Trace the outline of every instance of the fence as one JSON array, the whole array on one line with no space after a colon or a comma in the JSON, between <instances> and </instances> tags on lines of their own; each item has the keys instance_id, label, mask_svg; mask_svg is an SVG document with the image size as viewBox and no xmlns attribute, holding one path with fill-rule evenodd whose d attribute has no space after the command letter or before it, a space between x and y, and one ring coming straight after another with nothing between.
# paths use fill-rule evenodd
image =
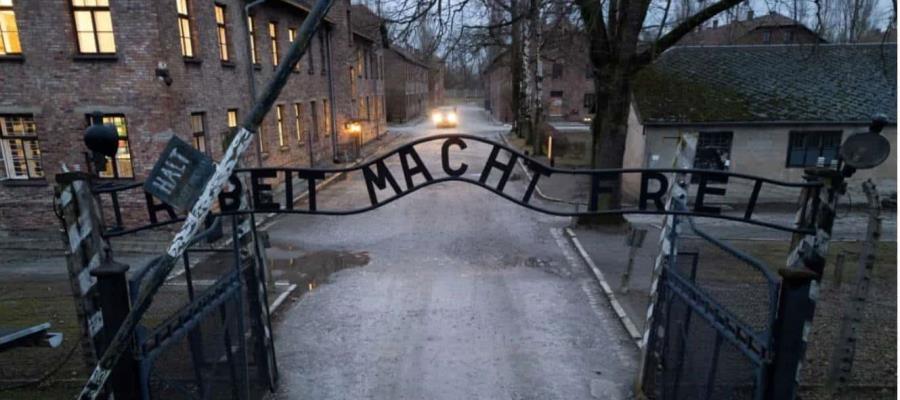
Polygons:
<instances>
[{"instance_id":1,"label":"fence","mask_svg":"<svg viewBox=\"0 0 900 400\"><path fill-rule=\"evenodd\" d=\"M249 399L267 389L274 390L278 379L264 273L260 259L252 217L223 216L211 222L205 231L194 238L183 257L183 272L166 285L134 334L131 349L114 368L108 391L120 398L151 399ZM106 237L128 235L127 231L120 231L121 219L118 213L111 215L113 230L105 229L106 224L100 216L97 197L101 194L116 198L118 192L131 189L133 185L103 188L91 193L89 178L82 174L71 174L63 181L57 200L68 233L65 239L82 247L68 255L73 284L83 296L75 299L84 311L78 315L85 325L85 358L88 363L96 362L96 355L103 352L141 292L145 278L152 274L153 262L129 274L129 267L114 262ZM225 243L207 244L222 235L224 230L230 240Z\"/></svg>"}]
</instances>

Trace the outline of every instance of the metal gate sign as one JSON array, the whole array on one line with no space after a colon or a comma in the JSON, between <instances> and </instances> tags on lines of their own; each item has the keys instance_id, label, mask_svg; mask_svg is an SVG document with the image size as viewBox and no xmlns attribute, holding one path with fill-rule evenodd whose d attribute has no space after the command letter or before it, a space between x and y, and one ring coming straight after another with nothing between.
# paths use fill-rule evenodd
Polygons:
<instances>
[{"instance_id":1,"label":"metal gate sign","mask_svg":"<svg viewBox=\"0 0 900 400\"><path fill-rule=\"evenodd\" d=\"M145 191L155 196L164 202L181 210L188 210L199 197L205 185L214 172L213 162L210 158L173 135L144 184Z\"/></svg>"}]
</instances>

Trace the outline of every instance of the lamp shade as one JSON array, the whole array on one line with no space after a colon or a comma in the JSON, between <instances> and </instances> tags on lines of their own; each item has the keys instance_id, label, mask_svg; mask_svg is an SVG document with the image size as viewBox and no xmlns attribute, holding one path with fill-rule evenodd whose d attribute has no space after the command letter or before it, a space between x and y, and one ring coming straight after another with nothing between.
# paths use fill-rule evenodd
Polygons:
<instances>
[{"instance_id":1,"label":"lamp shade","mask_svg":"<svg viewBox=\"0 0 900 400\"><path fill-rule=\"evenodd\" d=\"M84 144L92 151L111 158L115 156L118 148L118 134L116 129L113 125L95 124L87 128L84 135Z\"/></svg>"}]
</instances>

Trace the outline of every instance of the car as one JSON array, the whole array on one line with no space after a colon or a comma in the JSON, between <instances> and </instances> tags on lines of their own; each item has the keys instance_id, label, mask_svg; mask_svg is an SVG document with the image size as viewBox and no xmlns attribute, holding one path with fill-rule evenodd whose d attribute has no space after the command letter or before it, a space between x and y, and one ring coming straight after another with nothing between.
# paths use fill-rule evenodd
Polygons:
<instances>
[{"instance_id":1,"label":"car","mask_svg":"<svg viewBox=\"0 0 900 400\"><path fill-rule=\"evenodd\" d=\"M458 115L455 107L441 107L434 110L431 115L432 122L434 123L437 128L455 128L458 124Z\"/></svg>"}]
</instances>

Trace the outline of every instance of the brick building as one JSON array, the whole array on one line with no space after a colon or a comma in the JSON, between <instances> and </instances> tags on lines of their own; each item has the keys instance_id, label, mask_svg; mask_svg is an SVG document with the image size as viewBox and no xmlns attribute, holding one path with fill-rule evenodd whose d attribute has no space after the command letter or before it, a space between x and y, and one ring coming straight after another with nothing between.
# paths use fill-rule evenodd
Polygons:
<instances>
[{"instance_id":1,"label":"brick building","mask_svg":"<svg viewBox=\"0 0 900 400\"><path fill-rule=\"evenodd\" d=\"M352 5L353 43L354 47L353 58L354 63L350 68L350 78L353 83L350 94L351 104L354 119L361 124L363 132L360 139L364 142L373 139L385 133L387 128L385 106L385 87L383 79L383 43L381 39L380 29L381 19L365 6L361 5Z\"/></svg>"},{"instance_id":2,"label":"brick building","mask_svg":"<svg viewBox=\"0 0 900 400\"><path fill-rule=\"evenodd\" d=\"M52 208L52 180L64 163L70 169L88 170L82 136L92 112L101 112L104 122L115 124L121 137L118 156L97 174L103 182L141 181L149 172L158 155L172 135L176 135L218 160L222 154L231 130L249 110L253 92L261 90L288 49L312 3L298 0L271 0L252 7L245 19L245 2L236 0L175 0L140 2L117 0L0 0L0 100L0 235L13 229L56 229ZM326 22L260 128L258 151L248 151L243 164L271 166L325 164L341 160L338 148L354 139L346 129L357 111L350 96L353 83L345 72L356 66L359 44L351 27L352 16L349 0L337 0L326 17ZM384 125L377 122L363 127L362 140L370 140ZM376 88L365 96L373 97L383 85L371 75L364 86Z\"/></svg>"},{"instance_id":3,"label":"brick building","mask_svg":"<svg viewBox=\"0 0 900 400\"><path fill-rule=\"evenodd\" d=\"M681 39L678 45L757 45L780 44L809 44L826 42L820 36L800 22L773 11L763 16L755 16L752 10L747 12L744 20L738 20L725 24L718 23L721 18L715 18L698 28Z\"/></svg>"},{"instance_id":4,"label":"brick building","mask_svg":"<svg viewBox=\"0 0 900 400\"><path fill-rule=\"evenodd\" d=\"M417 59L405 51L398 48L393 47L385 51L384 62L384 69L391 72L385 75L385 91L387 120L394 122L405 122L423 115L433 106L429 102L429 73L430 67L425 63Z\"/></svg>"},{"instance_id":5,"label":"brick building","mask_svg":"<svg viewBox=\"0 0 900 400\"><path fill-rule=\"evenodd\" d=\"M582 51L578 51L581 44L571 45L564 47L546 48L542 54L543 68L543 79L542 102L545 121L583 121L593 115L595 102L594 88L588 56L586 42L576 41L576 43L583 43ZM510 69L508 52L501 52L481 71L485 89L487 107L491 114L500 121L511 122L515 116L512 108L512 78Z\"/></svg>"}]
</instances>

